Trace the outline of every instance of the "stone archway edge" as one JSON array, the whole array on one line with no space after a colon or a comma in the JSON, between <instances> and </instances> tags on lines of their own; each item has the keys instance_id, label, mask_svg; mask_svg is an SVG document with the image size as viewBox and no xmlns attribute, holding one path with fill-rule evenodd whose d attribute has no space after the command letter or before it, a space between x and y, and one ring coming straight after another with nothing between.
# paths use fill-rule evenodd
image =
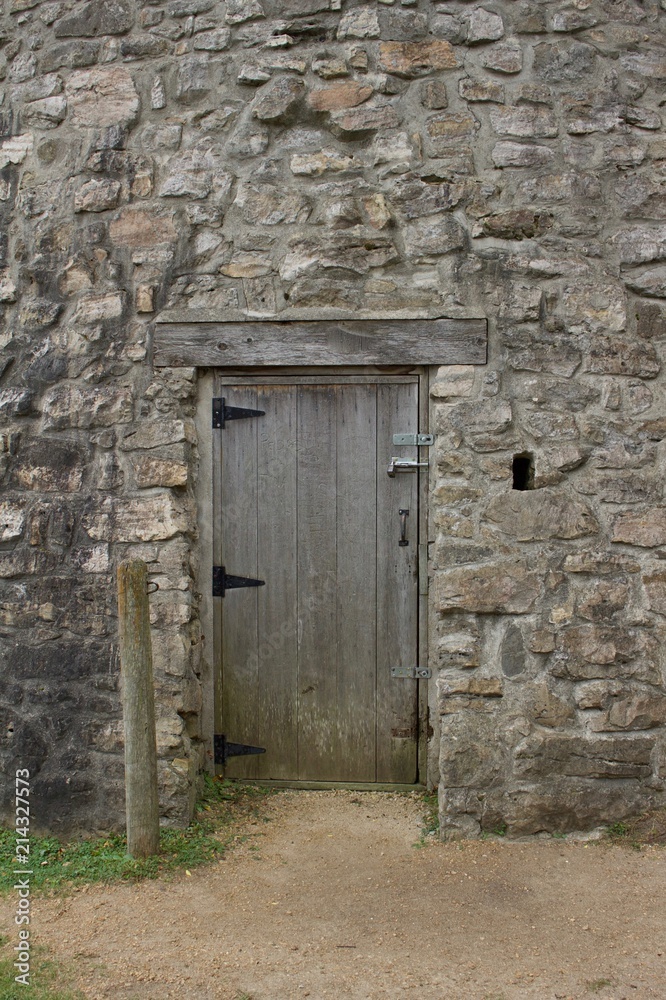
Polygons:
<instances>
[{"instance_id":1,"label":"stone archway edge","mask_svg":"<svg viewBox=\"0 0 666 1000\"><path fill-rule=\"evenodd\" d=\"M485 364L487 360L487 320L483 318L352 316L344 315L320 317L281 314L274 317L241 317L221 321L163 316L156 325L153 341L153 360L156 367L177 367L333 365L420 365Z\"/></svg>"}]
</instances>

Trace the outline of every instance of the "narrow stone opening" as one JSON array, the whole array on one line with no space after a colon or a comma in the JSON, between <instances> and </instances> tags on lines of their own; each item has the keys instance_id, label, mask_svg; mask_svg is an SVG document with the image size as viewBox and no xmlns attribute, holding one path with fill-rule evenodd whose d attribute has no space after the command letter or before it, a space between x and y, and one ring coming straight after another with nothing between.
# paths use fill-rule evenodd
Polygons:
<instances>
[{"instance_id":1,"label":"narrow stone opening","mask_svg":"<svg viewBox=\"0 0 666 1000\"><path fill-rule=\"evenodd\" d=\"M528 453L514 455L512 466L513 478L513 489L521 491L530 490L534 488L534 467L533 456Z\"/></svg>"}]
</instances>

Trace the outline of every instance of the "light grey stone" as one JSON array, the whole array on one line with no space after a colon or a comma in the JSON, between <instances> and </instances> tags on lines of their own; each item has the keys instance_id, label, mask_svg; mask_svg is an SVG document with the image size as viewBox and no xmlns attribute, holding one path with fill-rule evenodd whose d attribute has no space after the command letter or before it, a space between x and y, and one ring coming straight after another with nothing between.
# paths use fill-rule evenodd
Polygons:
<instances>
[{"instance_id":1,"label":"light grey stone","mask_svg":"<svg viewBox=\"0 0 666 1000\"><path fill-rule=\"evenodd\" d=\"M472 12L468 22L467 43L472 44L498 40L504 36L504 25L501 16L478 6Z\"/></svg>"},{"instance_id":2,"label":"light grey stone","mask_svg":"<svg viewBox=\"0 0 666 1000\"><path fill-rule=\"evenodd\" d=\"M500 168L513 167L537 167L547 165L553 162L555 154L550 148L538 145L530 145L508 141L500 141L494 145L491 155L495 166Z\"/></svg>"},{"instance_id":3,"label":"light grey stone","mask_svg":"<svg viewBox=\"0 0 666 1000\"><path fill-rule=\"evenodd\" d=\"M639 294L661 298L666 298L666 267L662 266L644 271L639 274L634 273L630 276L625 276L625 280L629 288Z\"/></svg>"}]
</instances>

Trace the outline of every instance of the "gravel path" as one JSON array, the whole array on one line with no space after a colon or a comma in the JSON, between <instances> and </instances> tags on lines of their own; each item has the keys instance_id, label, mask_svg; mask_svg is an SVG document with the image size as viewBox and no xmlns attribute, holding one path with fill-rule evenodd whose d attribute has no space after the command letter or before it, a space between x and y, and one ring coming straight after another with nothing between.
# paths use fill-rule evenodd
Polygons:
<instances>
[{"instance_id":1,"label":"gravel path","mask_svg":"<svg viewBox=\"0 0 666 1000\"><path fill-rule=\"evenodd\" d=\"M83 890L63 900L33 900L34 935L61 959L77 967L80 986L87 998L123 1000L289 1000L303 997L366 1000L560 1000L597 996L606 1000L665 1000L666 988L666 851L662 848L632 849L554 840L513 843L494 840L415 847L420 831L421 803L412 797L378 793L290 792L276 794L266 805L268 820L251 825L248 839L218 863L172 880Z\"/></svg>"}]
</instances>

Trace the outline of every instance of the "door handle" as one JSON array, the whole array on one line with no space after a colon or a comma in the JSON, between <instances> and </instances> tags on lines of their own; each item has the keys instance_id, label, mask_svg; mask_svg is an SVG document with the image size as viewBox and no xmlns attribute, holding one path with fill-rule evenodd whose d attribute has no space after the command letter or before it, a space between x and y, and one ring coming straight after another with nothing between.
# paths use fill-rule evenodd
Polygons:
<instances>
[{"instance_id":1,"label":"door handle","mask_svg":"<svg viewBox=\"0 0 666 1000\"><path fill-rule=\"evenodd\" d=\"M399 547L408 546L409 542L406 536L407 530L407 517L409 514L409 509L399 509L400 523L400 534Z\"/></svg>"},{"instance_id":2,"label":"door handle","mask_svg":"<svg viewBox=\"0 0 666 1000\"><path fill-rule=\"evenodd\" d=\"M397 472L412 472L421 467L428 467L429 463L427 462L420 462L416 460L403 459L396 457L392 457L388 466L387 472L388 476L393 478Z\"/></svg>"}]
</instances>

